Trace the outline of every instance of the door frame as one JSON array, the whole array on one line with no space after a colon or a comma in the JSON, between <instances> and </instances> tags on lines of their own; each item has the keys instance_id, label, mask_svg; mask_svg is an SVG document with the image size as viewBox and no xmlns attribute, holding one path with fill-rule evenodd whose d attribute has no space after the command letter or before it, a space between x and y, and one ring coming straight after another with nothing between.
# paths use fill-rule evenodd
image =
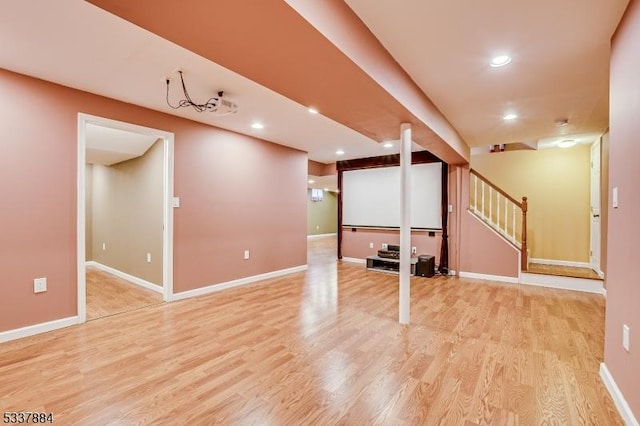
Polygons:
<instances>
[{"instance_id":1,"label":"door frame","mask_svg":"<svg viewBox=\"0 0 640 426\"><path fill-rule=\"evenodd\" d=\"M106 118L78 112L77 163L77 301L78 323L86 323L86 256L85 252L86 242L86 136L85 130L87 123L152 136L163 139L163 279L163 301L168 302L173 301L173 204L174 182L174 133Z\"/></svg>"},{"instance_id":2,"label":"door frame","mask_svg":"<svg viewBox=\"0 0 640 426\"><path fill-rule=\"evenodd\" d=\"M601 138L599 138L590 145L590 207L589 211L590 225L590 250L589 263L591 267L602 279L604 275L601 267L602 245L602 217L601 184L602 175L601 156ZM597 174L598 178L596 179L594 173L594 159L597 155ZM594 224L595 218L594 214L597 214L598 219L597 224ZM598 211L594 213L594 205L598 206ZM593 253L597 251L598 255L595 259Z\"/></svg>"}]
</instances>

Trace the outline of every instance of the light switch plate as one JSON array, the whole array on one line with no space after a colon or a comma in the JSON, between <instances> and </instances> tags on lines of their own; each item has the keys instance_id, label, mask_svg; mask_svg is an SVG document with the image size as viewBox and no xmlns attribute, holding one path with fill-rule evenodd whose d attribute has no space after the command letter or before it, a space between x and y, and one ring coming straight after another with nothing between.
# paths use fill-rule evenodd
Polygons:
<instances>
[{"instance_id":1,"label":"light switch plate","mask_svg":"<svg viewBox=\"0 0 640 426\"><path fill-rule=\"evenodd\" d=\"M38 278L34 279L34 293L39 293L46 292L47 290L47 281L46 277L42 277L44 278Z\"/></svg>"},{"instance_id":2,"label":"light switch plate","mask_svg":"<svg viewBox=\"0 0 640 426\"><path fill-rule=\"evenodd\" d=\"M628 353L630 349L630 329L628 325L624 324L623 327L623 347Z\"/></svg>"},{"instance_id":3,"label":"light switch plate","mask_svg":"<svg viewBox=\"0 0 640 426\"><path fill-rule=\"evenodd\" d=\"M178 197L173 197L172 202L172 207L177 208L181 207L180 206L180 198Z\"/></svg>"},{"instance_id":4,"label":"light switch plate","mask_svg":"<svg viewBox=\"0 0 640 426\"><path fill-rule=\"evenodd\" d=\"M612 207L614 208L618 208L618 187L614 187L612 190Z\"/></svg>"}]
</instances>

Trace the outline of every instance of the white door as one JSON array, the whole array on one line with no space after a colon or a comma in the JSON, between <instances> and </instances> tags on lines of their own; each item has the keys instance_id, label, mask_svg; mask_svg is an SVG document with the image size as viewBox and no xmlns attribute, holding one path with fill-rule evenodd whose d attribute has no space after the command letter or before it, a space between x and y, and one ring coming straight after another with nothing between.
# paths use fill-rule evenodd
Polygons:
<instances>
[{"instance_id":1,"label":"white door","mask_svg":"<svg viewBox=\"0 0 640 426\"><path fill-rule=\"evenodd\" d=\"M600 138L591 145L591 176L590 227L590 267L599 274L601 274L600 260L601 252L601 226L600 191L600 149L601 145Z\"/></svg>"}]
</instances>

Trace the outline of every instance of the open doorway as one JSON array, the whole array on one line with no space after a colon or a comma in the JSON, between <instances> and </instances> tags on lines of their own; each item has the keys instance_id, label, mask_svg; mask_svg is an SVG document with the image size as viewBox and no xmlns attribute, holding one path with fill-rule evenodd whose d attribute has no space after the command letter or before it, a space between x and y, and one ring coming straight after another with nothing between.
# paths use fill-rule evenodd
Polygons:
<instances>
[{"instance_id":1,"label":"open doorway","mask_svg":"<svg viewBox=\"0 0 640 426\"><path fill-rule=\"evenodd\" d=\"M78 142L78 312L81 322L171 300L173 292L172 272L173 186L173 134L158 130L79 113Z\"/></svg>"}]
</instances>

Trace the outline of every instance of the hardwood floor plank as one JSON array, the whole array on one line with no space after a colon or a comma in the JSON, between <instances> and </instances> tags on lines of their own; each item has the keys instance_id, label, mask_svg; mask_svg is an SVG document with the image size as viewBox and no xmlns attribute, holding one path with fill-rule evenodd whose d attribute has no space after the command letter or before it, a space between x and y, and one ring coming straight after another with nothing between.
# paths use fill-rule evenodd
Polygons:
<instances>
[{"instance_id":1,"label":"hardwood floor plank","mask_svg":"<svg viewBox=\"0 0 640 426\"><path fill-rule=\"evenodd\" d=\"M153 305L68 328L0 344L0 405L7 411L39 410L54 413L57 424L273 424L327 425L344 424L416 425L431 424L592 424L615 425L623 424L598 375L604 340L604 298L597 295L449 277L412 278L411 326L398 325L398 276L367 271L360 265L335 262L335 238L310 240L308 271L174 303Z\"/></svg>"},{"instance_id":2,"label":"hardwood floor plank","mask_svg":"<svg viewBox=\"0 0 640 426\"><path fill-rule=\"evenodd\" d=\"M87 320L92 320L98 318L138 309L163 302L161 294L128 282L111 274L93 267L86 267L86 306Z\"/></svg>"}]
</instances>

